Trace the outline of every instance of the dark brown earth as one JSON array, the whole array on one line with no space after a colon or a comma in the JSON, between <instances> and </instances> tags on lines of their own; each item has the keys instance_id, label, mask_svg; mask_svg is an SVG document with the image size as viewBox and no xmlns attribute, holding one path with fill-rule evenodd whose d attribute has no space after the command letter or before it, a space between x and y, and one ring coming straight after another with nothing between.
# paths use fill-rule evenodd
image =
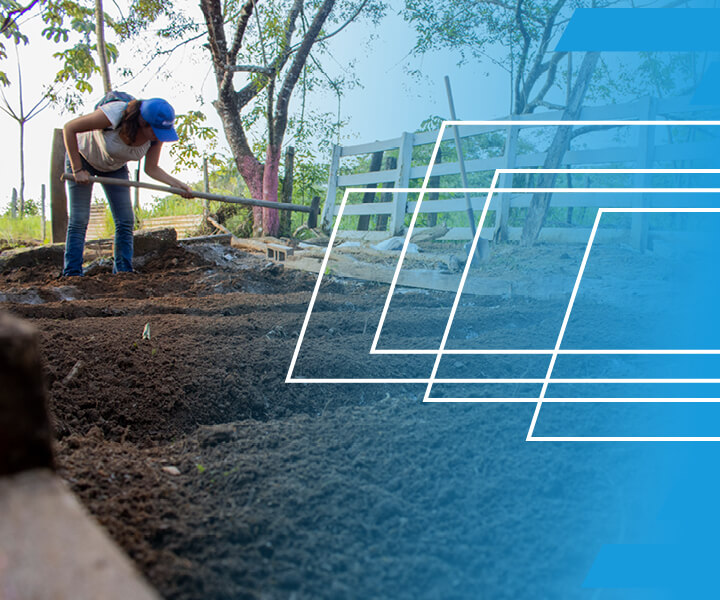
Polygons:
<instances>
[{"instance_id":1,"label":"dark brown earth","mask_svg":"<svg viewBox=\"0 0 720 600\"><path fill-rule=\"evenodd\" d=\"M603 466L589 467L595 449L523 443L535 405L422 405L423 385L329 385L285 384L285 379L316 276L292 271L230 248L206 246L190 252L179 246L143 264L137 274L112 276L102 263L90 277L58 279L57 267L17 269L0 276L1 308L29 320L40 331L61 475L164 597L176 599L373 598L570 598L557 591L578 585L571 566L587 570L598 544L579 552L562 531L585 532L590 541L615 533L614 525L597 518L623 500ZM297 363L307 377L330 377L339 372L358 375L352 368L369 345L387 287L328 278L322 289L308 334L308 350ZM447 312L434 313L437 303L447 305L448 296L410 293L403 295L408 323L431 324L417 332L418 348L428 344ZM519 314L544 315L542 303L522 301L514 309ZM383 362L388 375L405 376L401 363ZM612 456L621 450L602 448Z\"/></svg>"}]
</instances>

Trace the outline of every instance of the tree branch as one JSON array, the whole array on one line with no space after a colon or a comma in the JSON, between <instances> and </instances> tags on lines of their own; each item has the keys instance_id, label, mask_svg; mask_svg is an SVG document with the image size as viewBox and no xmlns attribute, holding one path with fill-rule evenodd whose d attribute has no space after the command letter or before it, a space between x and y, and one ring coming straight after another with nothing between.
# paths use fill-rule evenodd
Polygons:
<instances>
[{"instance_id":1,"label":"tree branch","mask_svg":"<svg viewBox=\"0 0 720 600\"><path fill-rule=\"evenodd\" d=\"M226 67L226 70L230 72L244 72L259 73L268 76L273 76L275 72L273 67L268 67L256 65L231 65Z\"/></svg>"},{"instance_id":2,"label":"tree branch","mask_svg":"<svg viewBox=\"0 0 720 600\"><path fill-rule=\"evenodd\" d=\"M548 63L544 63L543 71L547 71L547 76L544 85L533 100L529 102L526 108L526 112L531 113L537 105L547 105L544 101L545 96L554 84L557 72L559 61L567 54L558 52L553 55L552 59ZM539 72L538 79L540 74Z\"/></svg>"},{"instance_id":3,"label":"tree branch","mask_svg":"<svg viewBox=\"0 0 720 600\"><path fill-rule=\"evenodd\" d=\"M324 0L304 36L286 76L278 96L275 112L276 129L277 139L281 140L287 125L287 115L290 97L305 64L311 49L318 37L323 26L335 4L335 0Z\"/></svg>"},{"instance_id":4,"label":"tree branch","mask_svg":"<svg viewBox=\"0 0 720 600\"><path fill-rule=\"evenodd\" d=\"M245 32L255 5L255 0L247 0L241 10L238 19L238 23L234 38L233 43L228 53L228 58L230 62L234 62L241 47Z\"/></svg>"},{"instance_id":5,"label":"tree branch","mask_svg":"<svg viewBox=\"0 0 720 600\"><path fill-rule=\"evenodd\" d=\"M607 130L619 127L619 125L596 125L592 126L585 126L581 127L573 128L570 134L570 138L573 139L582 135L593 132Z\"/></svg>"},{"instance_id":6,"label":"tree branch","mask_svg":"<svg viewBox=\"0 0 720 600\"><path fill-rule=\"evenodd\" d=\"M533 65L524 81L523 90L528 97L541 75L549 69L548 78L544 87L540 94L536 98L541 101L554 82L557 69L557 63L565 53L555 53L550 63L543 63L543 59L546 53L555 25L555 20L567 0L557 0L550 10L547 16L538 48ZM531 102L525 108L525 112L532 112Z\"/></svg>"},{"instance_id":7,"label":"tree branch","mask_svg":"<svg viewBox=\"0 0 720 600\"><path fill-rule=\"evenodd\" d=\"M360 14L364 8L367 4L369 0L363 0L351 17L350 17L339 27L331 33L328 34L317 39L315 43L320 43L325 41L333 37L338 34L354 21ZM290 51L294 53L299 47L299 44Z\"/></svg>"},{"instance_id":8,"label":"tree branch","mask_svg":"<svg viewBox=\"0 0 720 600\"><path fill-rule=\"evenodd\" d=\"M236 93L236 99L239 107L241 108L245 106L250 102L281 72L290 56L290 41L295 30L295 22L302 8L302 0L295 0L287 20L284 42L278 54L273 61L268 67L268 73L262 73L263 77L260 77L249 83Z\"/></svg>"},{"instance_id":9,"label":"tree branch","mask_svg":"<svg viewBox=\"0 0 720 600\"><path fill-rule=\"evenodd\" d=\"M523 39L523 46L517 71L515 82L515 108L514 112L517 114L524 112L526 101L524 86L521 93L521 83L523 83L525 66L526 65L531 43L531 39L526 29L522 19L522 4L523 0L518 0L515 11L515 19Z\"/></svg>"},{"instance_id":10,"label":"tree branch","mask_svg":"<svg viewBox=\"0 0 720 600\"><path fill-rule=\"evenodd\" d=\"M227 45L224 27L224 20L222 16L222 8L219 0L201 0L200 4L206 23L209 41L208 46L211 52L219 93L223 88L223 82L226 75L225 67L227 64Z\"/></svg>"},{"instance_id":11,"label":"tree branch","mask_svg":"<svg viewBox=\"0 0 720 600\"><path fill-rule=\"evenodd\" d=\"M0 27L0 34L6 33L9 29L11 24L15 23L18 17L22 16L25 13L32 9L40 0L33 0L28 6L8 11L8 13L2 24Z\"/></svg>"}]
</instances>

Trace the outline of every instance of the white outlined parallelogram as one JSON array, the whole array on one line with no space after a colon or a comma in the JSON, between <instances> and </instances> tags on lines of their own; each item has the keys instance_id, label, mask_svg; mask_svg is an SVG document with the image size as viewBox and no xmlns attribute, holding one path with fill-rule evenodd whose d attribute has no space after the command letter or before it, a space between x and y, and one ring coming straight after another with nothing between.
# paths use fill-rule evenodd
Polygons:
<instances>
[{"instance_id":1,"label":"white outlined parallelogram","mask_svg":"<svg viewBox=\"0 0 720 600\"><path fill-rule=\"evenodd\" d=\"M341 202L287 374L286 383L385 383L418 383L427 384L423 402L535 402L536 406L527 435L526 441L720 441L720 437L670 436L655 437L631 436L535 436L534 432L543 402L720 402L720 398L677 398L561 397L555 398L545 397L549 383L720 383L720 378L690 379L561 379L553 378L553 370L558 356L590 354L645 355L660 354L719 355L720 349L674 350L670 349L564 350L561 346L602 215L613 213L651 212L720 213L720 208L701 208L683 207L663 208L635 207L629 208L607 207L598 209L554 347L545 349L446 349L448 337L469 272L471 260L466 261L439 347L435 349L377 349L379 340L425 194L436 192L473 193L487 195L469 254L472 258L475 254L480 236L494 194L513 192L529 193L550 191L554 193L693 194L719 193L720 188L711 187L697 188L498 188L499 177L504 174L517 174L541 172L591 174L720 174L720 169L496 169L489 188L428 188L428 182L447 126L594 126L720 126L720 121L509 121L446 121L441 126L421 188L393 188L382 191L389 193L418 193L418 198L403 244L369 354L428 355L436 357L428 378L391 378L373 377L351 378L304 378L294 376L297 360L345 209L350 194L367 192L369 188L347 188ZM438 379L437 372L442 357L449 354L520 355L543 355L551 357L545 376L541 378L477 379ZM441 398L431 397L435 383L474 383L530 383L542 385L538 398L518 397L486 398L469 397Z\"/></svg>"}]
</instances>

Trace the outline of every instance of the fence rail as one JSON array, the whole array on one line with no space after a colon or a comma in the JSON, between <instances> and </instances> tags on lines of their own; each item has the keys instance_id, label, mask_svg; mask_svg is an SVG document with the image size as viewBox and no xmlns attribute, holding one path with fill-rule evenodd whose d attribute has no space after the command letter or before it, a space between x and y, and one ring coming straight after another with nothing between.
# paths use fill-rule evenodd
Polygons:
<instances>
[{"instance_id":1,"label":"fence rail","mask_svg":"<svg viewBox=\"0 0 720 600\"><path fill-rule=\"evenodd\" d=\"M369 236L367 231L342 231L343 237L375 239L399 235L404 230L406 214L413 212L416 206L405 191L393 193L390 188L409 188L411 181L425 179L428 165L412 164L413 149L436 143L440 130L419 133L407 133L385 140L333 148L327 194L321 217L322 227L329 230L338 212L338 199L342 188L373 188L383 185L363 197L363 203L346 205L343 216L362 216L367 221L370 215L387 216L378 222L390 222L388 227ZM631 103L583 109L579 121L627 121L629 125L638 121L657 121L658 125L638 128L638 134L628 146L605 142L605 148L576 148L566 151L562 161L564 167L594 167L623 164L630 168L653 168L654 164L680 160L690 161L707 157L717 146L709 142L688 141L681 143L655 143L655 128L662 127L662 120L694 120L692 114L702 113L704 107L690 105L687 98L664 100L645 98ZM465 159L465 168L470 173L486 172L491 175L496 169L523 168L540 168L544 163L547 153L534 151L523 153L518 148L518 137L521 130L542 126L532 122L525 125L522 121L558 121L563 118L560 110L512 118L512 126L501 120L496 124L464 125L458 129L460 137L467 138L485 133L500 132L504 134L503 155L486 158ZM551 206L564 208L639 205L646 201L641 194L616 194L611 201L597 194L580 192L551 194ZM398 155L395 167L363 173L341 174L341 159L386 152ZM496 215L494 228L507 227L510 209L528 207L531 194L505 193L496 195L491 201L490 208ZM424 201L420 209L421 214L464 212L466 206L463 198ZM438 177L460 174L459 162L439 162L433 165L431 187L439 188ZM634 213L632 228L633 243L643 245L643 232L647 230L647 215ZM560 239L565 232L569 240L577 237L578 227L568 228L557 227L550 237ZM450 231L444 239L468 239L470 229L460 227L457 232ZM642 187L649 180L647 175L634 175L634 187ZM471 199L474 210L482 209L486 198L478 196ZM512 187L512 174L500 177L499 187ZM452 127L445 127L443 140L452 141ZM379 203L374 201L374 193L381 194ZM452 188L443 188L443 194L452 193Z\"/></svg>"}]
</instances>

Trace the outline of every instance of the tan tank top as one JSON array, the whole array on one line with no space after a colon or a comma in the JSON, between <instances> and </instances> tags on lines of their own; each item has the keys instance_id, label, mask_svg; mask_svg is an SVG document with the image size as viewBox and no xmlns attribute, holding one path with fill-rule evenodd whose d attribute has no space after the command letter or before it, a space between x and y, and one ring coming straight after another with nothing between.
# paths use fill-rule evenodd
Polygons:
<instances>
[{"instance_id":1,"label":"tan tank top","mask_svg":"<svg viewBox=\"0 0 720 600\"><path fill-rule=\"evenodd\" d=\"M110 121L112 129L100 130L94 130L80 133L77 137L80 154L97 170L107 172L118 170L128 162L142 159L152 145L150 141L140 146L131 146L124 143L120 137L117 128L121 120L127 104L122 101L108 103L100 107Z\"/></svg>"}]
</instances>

